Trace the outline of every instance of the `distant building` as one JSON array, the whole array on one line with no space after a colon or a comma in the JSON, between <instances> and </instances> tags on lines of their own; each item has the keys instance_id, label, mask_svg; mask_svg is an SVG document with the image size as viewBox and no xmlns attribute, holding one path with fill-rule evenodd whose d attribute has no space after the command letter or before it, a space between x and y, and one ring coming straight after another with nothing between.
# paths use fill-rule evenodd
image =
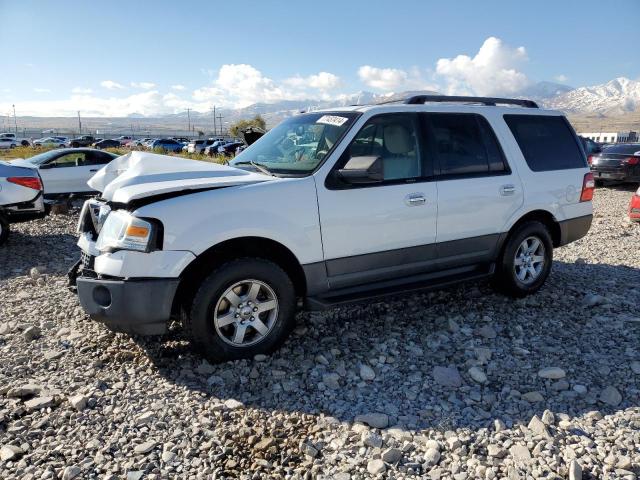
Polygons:
<instances>
[{"instance_id":1,"label":"distant building","mask_svg":"<svg viewBox=\"0 0 640 480\"><path fill-rule=\"evenodd\" d=\"M601 143L621 143L638 142L638 133L634 131L627 131L625 132L591 132L579 133L578 135L595 141Z\"/></svg>"}]
</instances>

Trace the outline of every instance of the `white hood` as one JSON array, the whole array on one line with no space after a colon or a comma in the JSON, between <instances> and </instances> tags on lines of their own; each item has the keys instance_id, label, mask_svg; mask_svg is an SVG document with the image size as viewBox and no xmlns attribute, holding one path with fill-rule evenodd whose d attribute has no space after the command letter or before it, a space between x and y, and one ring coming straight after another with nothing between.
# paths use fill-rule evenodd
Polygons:
<instances>
[{"instance_id":1,"label":"white hood","mask_svg":"<svg viewBox=\"0 0 640 480\"><path fill-rule=\"evenodd\" d=\"M104 199L119 203L128 203L133 200L178 191L230 186L267 181L275 177L254 173L228 166L164 155L135 151L115 159L100 170L87 182L90 187L101 192Z\"/></svg>"}]
</instances>

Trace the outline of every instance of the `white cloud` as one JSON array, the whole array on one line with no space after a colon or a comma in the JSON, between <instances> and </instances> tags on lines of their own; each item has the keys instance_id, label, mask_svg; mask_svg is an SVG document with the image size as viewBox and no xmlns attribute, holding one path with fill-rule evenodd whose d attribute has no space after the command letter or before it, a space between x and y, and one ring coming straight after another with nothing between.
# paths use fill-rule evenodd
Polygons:
<instances>
[{"instance_id":1,"label":"white cloud","mask_svg":"<svg viewBox=\"0 0 640 480\"><path fill-rule=\"evenodd\" d=\"M107 89L113 90L114 89L124 89L125 87L121 84L111 80L104 80L99 84L103 87Z\"/></svg>"},{"instance_id":2,"label":"white cloud","mask_svg":"<svg viewBox=\"0 0 640 480\"><path fill-rule=\"evenodd\" d=\"M566 75L562 74L560 74L556 76L555 75L554 79L559 82L564 83L568 81L569 79Z\"/></svg>"},{"instance_id":3,"label":"white cloud","mask_svg":"<svg viewBox=\"0 0 640 480\"><path fill-rule=\"evenodd\" d=\"M131 82L131 86L135 88L141 88L139 89L149 90L157 86L155 85L157 84L150 82Z\"/></svg>"},{"instance_id":4,"label":"white cloud","mask_svg":"<svg viewBox=\"0 0 640 480\"><path fill-rule=\"evenodd\" d=\"M379 68L365 65L358 68L358 75L361 81L371 88L382 90L393 90L402 86L408 80L408 73L404 70L392 68Z\"/></svg>"},{"instance_id":5,"label":"white cloud","mask_svg":"<svg viewBox=\"0 0 640 480\"><path fill-rule=\"evenodd\" d=\"M185 86L180 84L175 84L177 85L171 85L171 89L178 91L183 91L187 88Z\"/></svg>"},{"instance_id":6,"label":"white cloud","mask_svg":"<svg viewBox=\"0 0 640 480\"><path fill-rule=\"evenodd\" d=\"M489 37L485 41L476 55L472 58L466 55L459 55L453 59L445 58L439 59L436 64L436 76L444 81L446 86L446 94L465 94L492 95L516 93L530 82L525 74L517 70L518 65L527 60L526 51L524 47L513 48L503 43L499 38Z\"/></svg>"},{"instance_id":7,"label":"white cloud","mask_svg":"<svg viewBox=\"0 0 640 480\"><path fill-rule=\"evenodd\" d=\"M307 77L295 76L277 82L270 78L263 75L261 71L248 64L226 64L221 67L212 83L193 92L193 98L197 101L204 101L221 106L232 107L242 107L259 102L271 103L282 100L298 100L314 98L330 98L330 91L340 86L340 78L330 72L321 72Z\"/></svg>"},{"instance_id":8,"label":"white cloud","mask_svg":"<svg viewBox=\"0 0 640 480\"><path fill-rule=\"evenodd\" d=\"M47 88L34 88L34 92L39 93L47 93L51 92L51 90Z\"/></svg>"},{"instance_id":9,"label":"white cloud","mask_svg":"<svg viewBox=\"0 0 640 480\"><path fill-rule=\"evenodd\" d=\"M75 87L72 89L72 93L79 94L88 94L92 93L92 89L91 88Z\"/></svg>"}]
</instances>

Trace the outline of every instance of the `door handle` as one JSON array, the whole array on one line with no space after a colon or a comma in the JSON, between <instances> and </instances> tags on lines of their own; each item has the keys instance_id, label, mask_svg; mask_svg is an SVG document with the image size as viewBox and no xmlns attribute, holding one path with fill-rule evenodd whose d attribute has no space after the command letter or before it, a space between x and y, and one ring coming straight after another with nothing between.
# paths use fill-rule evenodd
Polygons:
<instances>
[{"instance_id":1,"label":"door handle","mask_svg":"<svg viewBox=\"0 0 640 480\"><path fill-rule=\"evenodd\" d=\"M90 169L90 172L96 172L99 170L97 169Z\"/></svg>"},{"instance_id":2,"label":"door handle","mask_svg":"<svg viewBox=\"0 0 640 480\"><path fill-rule=\"evenodd\" d=\"M500 186L500 194L503 196L509 196L514 194L516 190L515 185L509 184L505 185Z\"/></svg>"},{"instance_id":3,"label":"door handle","mask_svg":"<svg viewBox=\"0 0 640 480\"><path fill-rule=\"evenodd\" d=\"M422 205L426 203L426 199L424 195L421 193L413 193L415 194L410 194L405 197L405 203L409 206L417 206Z\"/></svg>"}]
</instances>

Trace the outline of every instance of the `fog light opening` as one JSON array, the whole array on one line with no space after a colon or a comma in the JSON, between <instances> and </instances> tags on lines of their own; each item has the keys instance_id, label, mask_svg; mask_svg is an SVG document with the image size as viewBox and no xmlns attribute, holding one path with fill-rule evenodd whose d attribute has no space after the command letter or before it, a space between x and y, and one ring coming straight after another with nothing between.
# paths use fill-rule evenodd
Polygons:
<instances>
[{"instance_id":1,"label":"fog light opening","mask_svg":"<svg viewBox=\"0 0 640 480\"><path fill-rule=\"evenodd\" d=\"M93 289L93 298L96 303L102 307L106 308L110 306L112 300L110 291L106 287L102 286L98 286Z\"/></svg>"}]
</instances>

